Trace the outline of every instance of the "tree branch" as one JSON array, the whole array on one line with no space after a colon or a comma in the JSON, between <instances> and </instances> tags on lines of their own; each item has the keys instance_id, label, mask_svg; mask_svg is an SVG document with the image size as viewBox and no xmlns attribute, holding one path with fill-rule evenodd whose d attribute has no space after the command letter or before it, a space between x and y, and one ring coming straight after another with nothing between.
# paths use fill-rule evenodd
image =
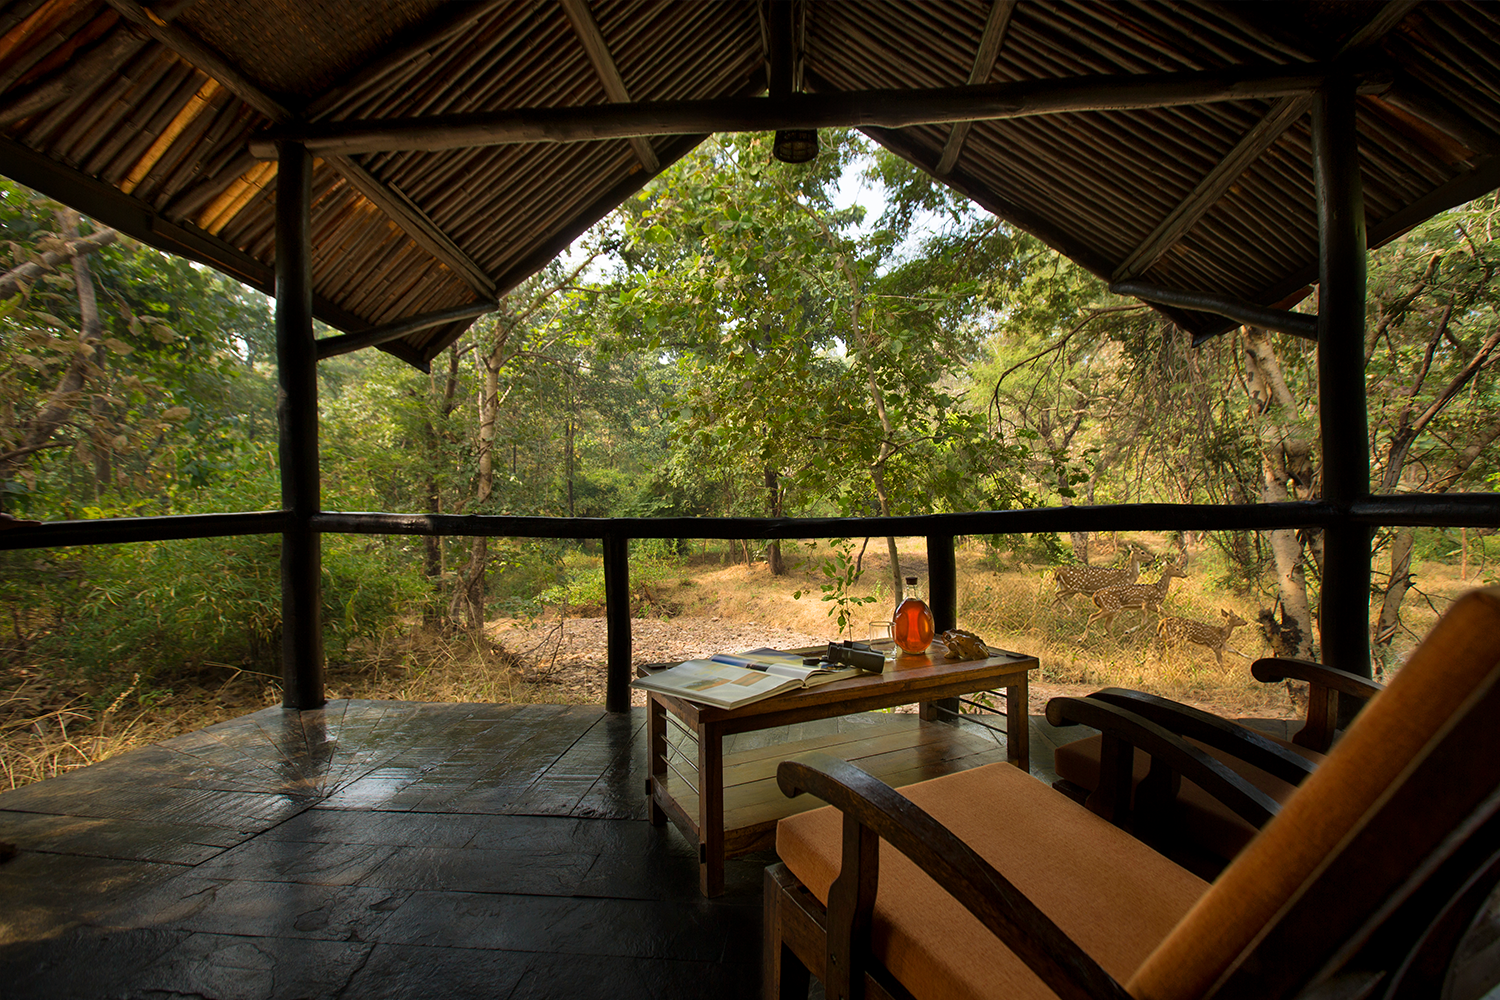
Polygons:
<instances>
[{"instance_id":1,"label":"tree branch","mask_svg":"<svg viewBox=\"0 0 1500 1000\"><path fill-rule=\"evenodd\" d=\"M84 237L67 240L58 248L44 253L35 261L19 265L0 276L0 299L8 298L27 288L38 278L56 269L61 263L87 254L116 242L119 236L117 230L106 228Z\"/></svg>"}]
</instances>

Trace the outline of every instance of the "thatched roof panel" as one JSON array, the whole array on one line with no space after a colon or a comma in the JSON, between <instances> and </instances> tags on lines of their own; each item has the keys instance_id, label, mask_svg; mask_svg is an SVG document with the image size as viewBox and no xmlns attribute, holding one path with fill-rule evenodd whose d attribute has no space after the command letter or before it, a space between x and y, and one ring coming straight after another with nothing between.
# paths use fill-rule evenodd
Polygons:
<instances>
[{"instance_id":1,"label":"thatched roof panel","mask_svg":"<svg viewBox=\"0 0 1500 1000\"><path fill-rule=\"evenodd\" d=\"M212 264L269 291L273 261L275 165L252 156L246 144L270 128L538 108L600 108L623 93L633 102L732 99L764 91L769 62L771 11L757 0L689 4L664 0L297 0L160 0L149 13L135 0L0 0L0 170L137 237ZM1307 107L1289 98L1246 98L1201 104L1063 113L975 122L960 145L948 123L867 132L968 195L1103 275L1273 303L1315 276L1316 246ZM1394 81L1359 98L1359 128L1370 238L1383 241L1438 210L1500 185L1500 10L1487 3L1177 3L1057 0L1016 5L992 67L980 65L978 79L998 84L1298 66L1338 56L1347 46ZM375 328L503 295L712 128L689 134L317 156L314 267L318 316L347 332ZM820 93L958 87L969 83L994 4L980 0L793 3L796 77L801 90ZM423 364L465 327L447 319L386 347ZM1283 107L1288 121L1258 142L1247 165L1221 178L1219 165ZM1170 313L1199 334L1224 326L1210 317ZM1207 188L1212 197L1191 212L1194 193Z\"/></svg>"}]
</instances>

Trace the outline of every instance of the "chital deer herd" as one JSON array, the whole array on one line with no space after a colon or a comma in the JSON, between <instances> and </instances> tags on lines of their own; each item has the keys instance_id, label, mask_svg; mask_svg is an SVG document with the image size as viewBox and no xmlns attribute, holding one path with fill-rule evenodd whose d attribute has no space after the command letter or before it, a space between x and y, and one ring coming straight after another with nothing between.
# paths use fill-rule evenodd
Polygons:
<instances>
[{"instance_id":1,"label":"chital deer herd","mask_svg":"<svg viewBox=\"0 0 1500 1000\"><path fill-rule=\"evenodd\" d=\"M1212 650L1219 666L1223 667L1223 653L1235 628L1249 624L1246 620L1227 609L1221 609L1221 614L1225 619L1222 625L1216 627L1196 620L1174 616L1164 617L1159 621L1157 631L1164 649L1189 642L1205 646Z\"/></svg>"},{"instance_id":2,"label":"chital deer herd","mask_svg":"<svg viewBox=\"0 0 1500 1000\"><path fill-rule=\"evenodd\" d=\"M1139 548L1132 546L1129 560L1123 568L1098 567L1083 565L1070 565L1057 568L1054 575L1058 590L1053 603L1063 601L1075 594L1092 595L1106 587L1135 584L1143 561L1147 557Z\"/></svg>"},{"instance_id":3,"label":"chital deer herd","mask_svg":"<svg viewBox=\"0 0 1500 1000\"><path fill-rule=\"evenodd\" d=\"M1186 578L1185 562L1164 565L1158 580L1151 584L1135 584L1108 586L1094 592L1092 599L1096 609L1086 624L1082 638L1086 638L1090 627L1098 620L1103 619L1106 632L1110 631L1114 618L1124 609L1139 609L1144 613L1153 612L1160 616L1160 607L1165 598L1172 579L1177 578Z\"/></svg>"},{"instance_id":4,"label":"chital deer herd","mask_svg":"<svg viewBox=\"0 0 1500 1000\"><path fill-rule=\"evenodd\" d=\"M1217 626L1190 618L1162 615L1161 609L1172 580L1187 578L1185 555L1174 563L1164 564L1160 575L1154 583L1142 584L1136 582L1142 565L1152 560L1151 554L1132 544L1128 561L1120 567L1064 566L1053 572L1057 591L1052 603L1064 602L1075 594L1088 594L1095 609L1088 619L1080 639L1085 640L1094 624L1102 621L1104 630L1109 633L1118 614L1125 610L1141 610L1144 625L1148 613L1157 616L1156 632L1163 651L1189 643L1205 646L1211 651L1222 668L1225 649L1244 656L1227 645L1234 630L1249 623L1228 609L1222 609L1223 623Z\"/></svg>"}]
</instances>

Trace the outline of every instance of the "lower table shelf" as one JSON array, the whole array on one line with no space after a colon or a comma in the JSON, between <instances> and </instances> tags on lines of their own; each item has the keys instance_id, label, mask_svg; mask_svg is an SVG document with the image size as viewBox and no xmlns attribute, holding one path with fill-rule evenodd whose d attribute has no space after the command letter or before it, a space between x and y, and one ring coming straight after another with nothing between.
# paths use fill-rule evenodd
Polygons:
<instances>
[{"instance_id":1,"label":"lower table shelf","mask_svg":"<svg viewBox=\"0 0 1500 1000\"><path fill-rule=\"evenodd\" d=\"M724 754L724 856L729 857L773 847L777 820L825 804L807 793L790 799L780 791L774 775L779 762L805 752L821 751L854 763L895 788L989 763L1007 761L1006 747L950 724L924 722L915 713L896 713L841 727L841 731L793 742L778 742L755 749ZM698 831L699 805L694 750L689 746L673 756L676 773L659 776L658 802L684 830Z\"/></svg>"}]
</instances>

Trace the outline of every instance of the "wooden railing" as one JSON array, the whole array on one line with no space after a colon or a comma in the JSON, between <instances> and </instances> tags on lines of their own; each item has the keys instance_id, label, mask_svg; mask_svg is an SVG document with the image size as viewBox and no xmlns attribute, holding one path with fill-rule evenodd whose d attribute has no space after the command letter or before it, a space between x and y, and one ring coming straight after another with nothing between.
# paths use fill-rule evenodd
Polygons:
<instances>
[{"instance_id":1,"label":"wooden railing","mask_svg":"<svg viewBox=\"0 0 1500 1000\"><path fill-rule=\"evenodd\" d=\"M606 707L615 712L628 709L631 669L628 544L630 539L796 539L896 535L926 537L929 551L929 597L939 631L956 626L957 586L954 541L957 536L1081 531L1264 530L1356 524L1373 526L1500 527L1500 493L1476 494L1370 496L1345 505L1322 502L1248 505L1128 504L865 518L582 518L404 514L369 512L324 512L312 516L312 527L320 533L597 539L603 543L608 638ZM281 533L289 521L285 511L253 512L52 522L0 532L0 550Z\"/></svg>"}]
</instances>

